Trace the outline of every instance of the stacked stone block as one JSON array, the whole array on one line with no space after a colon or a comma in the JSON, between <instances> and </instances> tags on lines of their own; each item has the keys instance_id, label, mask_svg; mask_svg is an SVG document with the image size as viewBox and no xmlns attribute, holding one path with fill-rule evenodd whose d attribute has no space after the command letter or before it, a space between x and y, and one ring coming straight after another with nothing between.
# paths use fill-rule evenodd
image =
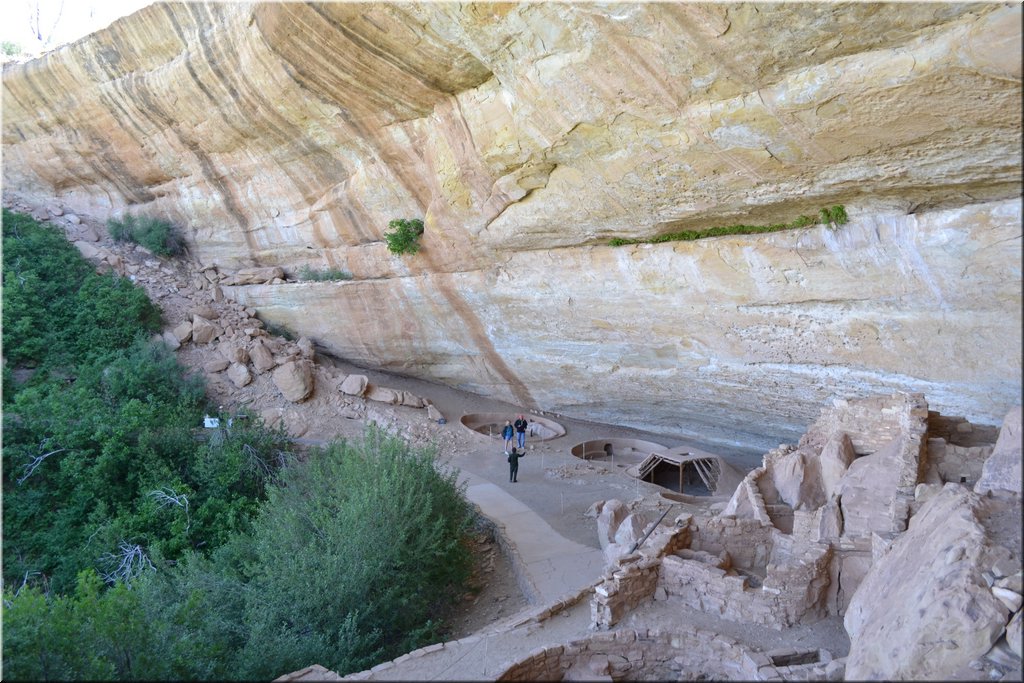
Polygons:
<instances>
[{"instance_id":1,"label":"stacked stone block","mask_svg":"<svg viewBox=\"0 0 1024 683\"><path fill-rule=\"evenodd\" d=\"M596 585L591 603L591 615L592 627L596 629L607 629L620 621L623 617L640 604L652 598L658 585L661 560L663 556L686 546L691 542L687 516L679 527L669 530L660 530L651 536L645 545L638 551L620 558L615 566L606 573L603 581Z\"/></svg>"},{"instance_id":2,"label":"stacked stone block","mask_svg":"<svg viewBox=\"0 0 1024 683\"><path fill-rule=\"evenodd\" d=\"M663 590L667 598L731 621L757 623L779 629L796 624L816 621L827 616L832 553L831 546L807 542L782 534L772 527L763 526L752 520L738 520L731 518L701 519L699 526L690 522L692 537L691 546L665 555L661 561L656 590Z\"/></svg>"},{"instance_id":3,"label":"stacked stone block","mask_svg":"<svg viewBox=\"0 0 1024 683\"><path fill-rule=\"evenodd\" d=\"M498 681L572 680L608 681L613 680L672 680L706 678L724 680L747 680L751 677L744 667L744 659L749 654L746 648L729 637L698 629L687 624L681 624L670 632L655 630L626 630L596 634L588 639L574 640L564 645L556 645L535 650L528 657L509 666L497 677ZM754 680L771 680L756 675Z\"/></svg>"}]
</instances>

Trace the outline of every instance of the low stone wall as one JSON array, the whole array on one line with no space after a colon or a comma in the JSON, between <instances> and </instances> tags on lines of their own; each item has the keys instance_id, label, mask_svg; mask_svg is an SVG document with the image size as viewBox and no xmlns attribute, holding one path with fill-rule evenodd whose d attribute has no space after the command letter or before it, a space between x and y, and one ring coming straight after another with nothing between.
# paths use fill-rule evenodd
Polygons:
<instances>
[{"instance_id":1,"label":"low stone wall","mask_svg":"<svg viewBox=\"0 0 1024 683\"><path fill-rule=\"evenodd\" d=\"M662 589L669 600L676 600L687 606L736 622L752 622L779 629L802 623L812 623L827 616L829 571L832 554L831 546L802 544L792 548L774 547L763 578L750 571L737 570L726 555L717 556L704 551L683 550L662 558L657 589Z\"/></svg>"},{"instance_id":2,"label":"low stone wall","mask_svg":"<svg viewBox=\"0 0 1024 683\"><path fill-rule=\"evenodd\" d=\"M738 519L727 517L713 517L691 522L691 530L692 540L689 547L694 550L704 551L716 556L724 551L729 553L732 565L746 569L763 572L769 562L776 538L781 533L773 527L755 519Z\"/></svg>"},{"instance_id":3,"label":"low stone wall","mask_svg":"<svg viewBox=\"0 0 1024 683\"><path fill-rule=\"evenodd\" d=\"M690 544L690 526L685 522L673 530L661 530L652 535L641 550L619 559L616 567L606 573L603 581L595 586L591 606L592 629L608 629L641 603L652 598L657 587L662 556L678 551Z\"/></svg>"},{"instance_id":4,"label":"low stone wall","mask_svg":"<svg viewBox=\"0 0 1024 683\"><path fill-rule=\"evenodd\" d=\"M635 561L629 562L635 556L627 556L620 568L614 573L612 578L604 581L596 586L591 604L591 620L594 627L600 629L607 629L620 621L630 611L640 604L652 598L658 583L661 558L645 558L635 557Z\"/></svg>"},{"instance_id":5,"label":"low stone wall","mask_svg":"<svg viewBox=\"0 0 1024 683\"><path fill-rule=\"evenodd\" d=\"M536 650L523 660L513 664L497 677L498 681L578 680L602 681L623 680L677 680L681 677L742 680L750 678L742 663L746 648L730 638L682 624L670 633L653 630L628 630L597 634L589 638Z\"/></svg>"},{"instance_id":6,"label":"low stone wall","mask_svg":"<svg viewBox=\"0 0 1024 683\"><path fill-rule=\"evenodd\" d=\"M929 464L933 465L942 483L960 483L970 488L974 486L981 477L984 463L992 453L994 445L963 446L948 443L944 438L928 438L927 443L928 458Z\"/></svg>"},{"instance_id":7,"label":"low stone wall","mask_svg":"<svg viewBox=\"0 0 1024 683\"><path fill-rule=\"evenodd\" d=\"M959 416L945 416L936 411L929 411L928 418L928 434L930 438L940 438L953 445L967 447L994 445L999 435L999 426L974 424Z\"/></svg>"},{"instance_id":8,"label":"low stone wall","mask_svg":"<svg viewBox=\"0 0 1024 683\"><path fill-rule=\"evenodd\" d=\"M670 632L658 630L626 630L597 634L589 638L537 649L522 660L510 665L496 677L497 681L577 680L598 681L629 680L825 680L836 681L843 680L844 669L843 660L833 660L829 651L784 649L757 653L727 636L681 624Z\"/></svg>"},{"instance_id":9,"label":"low stone wall","mask_svg":"<svg viewBox=\"0 0 1024 683\"><path fill-rule=\"evenodd\" d=\"M928 414L924 394L911 393L846 400L837 398L831 407L822 409L820 417L800 440L800 445L816 446L817 451L834 435L845 433L849 436L857 456L875 452L906 431L907 423L906 418L910 412L924 422L922 432L927 428Z\"/></svg>"}]
</instances>

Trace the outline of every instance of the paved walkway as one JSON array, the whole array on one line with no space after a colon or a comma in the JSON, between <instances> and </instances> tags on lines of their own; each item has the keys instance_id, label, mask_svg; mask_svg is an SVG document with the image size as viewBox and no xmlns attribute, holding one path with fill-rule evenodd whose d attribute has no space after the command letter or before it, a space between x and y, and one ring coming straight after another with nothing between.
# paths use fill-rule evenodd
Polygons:
<instances>
[{"instance_id":1,"label":"paved walkway","mask_svg":"<svg viewBox=\"0 0 1024 683\"><path fill-rule=\"evenodd\" d=\"M350 677L345 680L485 680L494 678L510 665L537 648L585 636L590 623L589 598L576 599L598 580L604 568L602 551L569 540L559 534L535 512L497 485L474 474L462 471L459 480L467 485L466 495L485 515L499 526L503 544L516 572L520 586L532 607L498 622L481 632L456 641L429 646ZM551 613L559 615L537 623L536 618Z\"/></svg>"},{"instance_id":2,"label":"paved walkway","mask_svg":"<svg viewBox=\"0 0 1024 683\"><path fill-rule=\"evenodd\" d=\"M547 604L594 582L602 572L605 562L601 551L569 540L557 533L548 523L532 510L498 486L477 476L463 471L459 481L467 481L467 498L479 506L484 515L501 526L502 537L517 573L521 588L531 604Z\"/></svg>"}]
</instances>

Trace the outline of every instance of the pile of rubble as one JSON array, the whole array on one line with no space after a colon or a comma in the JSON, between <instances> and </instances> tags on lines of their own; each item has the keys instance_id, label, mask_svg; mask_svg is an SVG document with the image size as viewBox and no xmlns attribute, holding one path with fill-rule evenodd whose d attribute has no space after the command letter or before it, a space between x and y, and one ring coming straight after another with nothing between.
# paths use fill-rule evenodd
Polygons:
<instances>
[{"instance_id":1,"label":"pile of rubble","mask_svg":"<svg viewBox=\"0 0 1024 683\"><path fill-rule=\"evenodd\" d=\"M151 300L161 308L165 328L156 336L176 352L182 364L204 375L211 398L229 411L242 410L260 415L269 426L282 425L292 436L325 441L340 433L359 434L368 419L421 443L436 439L436 425L444 418L429 400L404 391L370 384L366 376L340 373L331 363L319 362L315 341L303 337L293 341L268 331L256 312L232 300L233 288L250 285L287 284L290 280L282 267L256 267L227 272L214 265L199 266L186 258L161 258L139 245L114 241L99 223L64 211L59 205L37 209L13 200L7 208L59 227L84 257L95 264L98 272L113 272L144 288Z\"/></svg>"}]
</instances>

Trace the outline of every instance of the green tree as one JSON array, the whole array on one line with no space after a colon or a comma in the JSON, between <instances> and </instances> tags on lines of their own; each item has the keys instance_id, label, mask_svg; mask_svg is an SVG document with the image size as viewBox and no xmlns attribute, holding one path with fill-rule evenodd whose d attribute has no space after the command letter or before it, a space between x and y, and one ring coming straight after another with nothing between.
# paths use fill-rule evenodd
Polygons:
<instances>
[{"instance_id":1,"label":"green tree","mask_svg":"<svg viewBox=\"0 0 1024 683\"><path fill-rule=\"evenodd\" d=\"M360 442L341 441L311 453L306 463L282 470L282 483L272 488L255 526L253 571L244 614L249 633L238 664L248 678L265 678L317 662L342 673L359 670L418 647L436 637L441 617L469 573L470 557L461 542L472 518L454 473L438 471L433 451L411 449L404 441L371 427Z\"/></svg>"},{"instance_id":2,"label":"green tree","mask_svg":"<svg viewBox=\"0 0 1024 683\"><path fill-rule=\"evenodd\" d=\"M419 241L424 231L424 225L422 219L396 219L389 222L389 230L383 234L387 242L389 251L396 254L402 254L407 253L414 254L418 252L420 247Z\"/></svg>"}]
</instances>

